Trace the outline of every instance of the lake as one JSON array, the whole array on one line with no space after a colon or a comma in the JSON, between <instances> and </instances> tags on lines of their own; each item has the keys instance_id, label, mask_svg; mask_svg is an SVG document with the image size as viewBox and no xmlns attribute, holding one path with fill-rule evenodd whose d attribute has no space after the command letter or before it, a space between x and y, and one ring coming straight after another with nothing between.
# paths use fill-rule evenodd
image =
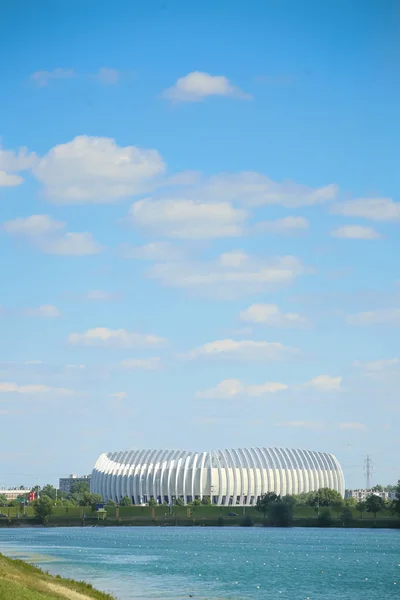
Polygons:
<instances>
[{"instance_id":1,"label":"lake","mask_svg":"<svg viewBox=\"0 0 400 600\"><path fill-rule=\"evenodd\" d=\"M145 600L190 598L213 600L252 600L256 599L307 600L388 600L400 597L400 530L324 529L303 528L283 529L270 528L144 527L88 528L48 528L0 529L0 551L6 555L25 559L54 574L85 580L94 584L98 588L112 593L120 600Z\"/></svg>"}]
</instances>

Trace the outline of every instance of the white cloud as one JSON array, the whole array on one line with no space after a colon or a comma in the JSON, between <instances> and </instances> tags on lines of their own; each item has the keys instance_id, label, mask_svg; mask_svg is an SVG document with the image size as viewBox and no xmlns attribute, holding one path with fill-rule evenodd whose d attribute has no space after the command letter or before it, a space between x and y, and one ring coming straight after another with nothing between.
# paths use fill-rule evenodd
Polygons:
<instances>
[{"instance_id":1,"label":"white cloud","mask_svg":"<svg viewBox=\"0 0 400 600\"><path fill-rule=\"evenodd\" d=\"M85 300L92 301L111 301L117 298L116 294L102 290L90 290L85 293L83 297Z\"/></svg>"},{"instance_id":2,"label":"white cloud","mask_svg":"<svg viewBox=\"0 0 400 600\"><path fill-rule=\"evenodd\" d=\"M69 79L73 78L77 76L74 69L57 68L51 71L38 71L33 73L30 77L35 84L40 87L46 87L51 80L58 79Z\"/></svg>"},{"instance_id":3,"label":"white cloud","mask_svg":"<svg viewBox=\"0 0 400 600\"><path fill-rule=\"evenodd\" d=\"M309 221L303 217L288 216L288 217L267 221L263 221L256 224L253 228L255 232L263 233L286 234L290 234L309 229Z\"/></svg>"},{"instance_id":4,"label":"white cloud","mask_svg":"<svg viewBox=\"0 0 400 600\"><path fill-rule=\"evenodd\" d=\"M117 145L114 139L81 135L66 143L55 146L35 164L32 170L36 178L44 185L44 195L54 202L69 204L76 203L101 203L114 202L120 198L144 192L155 177L163 174L165 170L165 164L157 151L144 149L132 146L121 147Z\"/></svg>"},{"instance_id":5,"label":"white cloud","mask_svg":"<svg viewBox=\"0 0 400 600\"><path fill-rule=\"evenodd\" d=\"M183 77L179 78L173 86L163 92L163 97L169 100L177 102L196 102L201 101L205 98L211 96L218 96L235 97L243 99L250 99L251 95L245 93L238 88L231 84L228 78L224 76L213 76L204 72L194 71Z\"/></svg>"},{"instance_id":6,"label":"white cloud","mask_svg":"<svg viewBox=\"0 0 400 600\"><path fill-rule=\"evenodd\" d=\"M304 326L308 324L307 318L297 313L283 313L277 305L269 304L254 304L240 313L240 319L245 322L260 323L276 327L289 327Z\"/></svg>"},{"instance_id":7,"label":"white cloud","mask_svg":"<svg viewBox=\"0 0 400 600\"><path fill-rule=\"evenodd\" d=\"M203 199L212 200L237 202L243 205L255 207L265 205L279 205L289 208L320 204L334 200L338 192L338 187L333 184L317 188L311 187L288 180L281 182L274 181L267 176L256 172L249 171L236 173L220 173L202 181L194 191L196 196Z\"/></svg>"},{"instance_id":8,"label":"white cloud","mask_svg":"<svg viewBox=\"0 0 400 600\"><path fill-rule=\"evenodd\" d=\"M152 266L148 272L148 276L157 280L163 285L196 290L204 294L209 294L221 298L230 298L260 292L289 284L297 277L309 271L298 258L291 256L277 257L273 259L261 259L248 255L241 251L232 251L221 255L212 261L159 262Z\"/></svg>"},{"instance_id":9,"label":"white cloud","mask_svg":"<svg viewBox=\"0 0 400 600\"><path fill-rule=\"evenodd\" d=\"M376 372L380 372L388 370L394 367L395 368L400 367L400 358L393 358L391 359L382 359L374 361L364 362L356 361L353 366L359 367L370 373Z\"/></svg>"},{"instance_id":10,"label":"white cloud","mask_svg":"<svg viewBox=\"0 0 400 600\"><path fill-rule=\"evenodd\" d=\"M289 421L285 422L282 422L277 425L284 427L302 428L309 429L320 429L324 428L324 424L320 422L312 421Z\"/></svg>"},{"instance_id":11,"label":"white cloud","mask_svg":"<svg viewBox=\"0 0 400 600\"><path fill-rule=\"evenodd\" d=\"M362 423L358 422L344 422L339 424L339 426L341 430L357 430L362 431L367 429L366 425Z\"/></svg>"},{"instance_id":12,"label":"white cloud","mask_svg":"<svg viewBox=\"0 0 400 600\"><path fill-rule=\"evenodd\" d=\"M161 366L161 359L158 357L152 357L150 358L142 358L126 359L121 361L121 365L124 369L133 370L142 370L151 371L159 369Z\"/></svg>"},{"instance_id":13,"label":"white cloud","mask_svg":"<svg viewBox=\"0 0 400 600\"><path fill-rule=\"evenodd\" d=\"M305 386L314 388L316 390L322 392L338 391L341 387L342 377L338 376L339 377L332 377L328 375L324 374L316 377L310 380Z\"/></svg>"},{"instance_id":14,"label":"white cloud","mask_svg":"<svg viewBox=\"0 0 400 600\"><path fill-rule=\"evenodd\" d=\"M127 398L128 396L127 392L115 392L117 393L110 394L110 397L114 398L117 400L123 400Z\"/></svg>"},{"instance_id":15,"label":"white cloud","mask_svg":"<svg viewBox=\"0 0 400 600\"><path fill-rule=\"evenodd\" d=\"M120 78L120 75L118 71L110 68L103 67L98 70L98 72L90 77L105 85L112 85L117 84Z\"/></svg>"},{"instance_id":16,"label":"white cloud","mask_svg":"<svg viewBox=\"0 0 400 600\"><path fill-rule=\"evenodd\" d=\"M5 150L0 147L0 187L13 187L19 185L23 182L23 178L19 175L15 174L17 173L28 170L34 165L37 160L36 154L28 152L26 148L20 148L18 153L9 150Z\"/></svg>"},{"instance_id":17,"label":"white cloud","mask_svg":"<svg viewBox=\"0 0 400 600\"><path fill-rule=\"evenodd\" d=\"M23 178L20 176L11 174L7 174L6 172L1 170L0 173L0 187L14 187L19 185L23 182Z\"/></svg>"},{"instance_id":18,"label":"white cloud","mask_svg":"<svg viewBox=\"0 0 400 600\"><path fill-rule=\"evenodd\" d=\"M65 228L65 223L63 222L54 220L48 215L30 215L32 216L18 218L4 223L3 226L4 230L11 234L31 236L37 236L55 232Z\"/></svg>"},{"instance_id":19,"label":"white cloud","mask_svg":"<svg viewBox=\"0 0 400 600\"><path fill-rule=\"evenodd\" d=\"M122 348L135 347L158 347L164 345L166 340L159 336L151 334L145 334L134 332L130 332L123 329L114 330L106 328L93 328L80 333L71 333L68 337L68 342L73 345L90 346L118 347Z\"/></svg>"},{"instance_id":20,"label":"white cloud","mask_svg":"<svg viewBox=\"0 0 400 600\"><path fill-rule=\"evenodd\" d=\"M123 245L120 247L120 251L123 258L141 260L155 261L158 262L183 260L187 253L183 249L174 245L169 242L154 242L139 246L132 246L128 244Z\"/></svg>"},{"instance_id":21,"label":"white cloud","mask_svg":"<svg viewBox=\"0 0 400 600\"><path fill-rule=\"evenodd\" d=\"M217 340L196 348L188 352L182 358L192 359L219 359L245 361L272 361L290 358L299 354L299 349L289 347L277 342L273 342L246 340L237 341L232 339L227 339L223 340Z\"/></svg>"},{"instance_id":22,"label":"white cloud","mask_svg":"<svg viewBox=\"0 0 400 600\"><path fill-rule=\"evenodd\" d=\"M0 393L9 393L28 394L32 394L49 393L57 395L71 395L75 393L71 390L64 388L53 387L45 385L39 384L19 385L15 383L11 382L0 382Z\"/></svg>"},{"instance_id":23,"label":"white cloud","mask_svg":"<svg viewBox=\"0 0 400 600\"><path fill-rule=\"evenodd\" d=\"M25 365L39 365L44 364L42 360L29 360L24 362Z\"/></svg>"},{"instance_id":24,"label":"white cloud","mask_svg":"<svg viewBox=\"0 0 400 600\"><path fill-rule=\"evenodd\" d=\"M146 229L153 234L182 239L226 237L239 236L243 234L243 225L247 218L246 211L232 207L229 202L209 203L203 203L192 200L178 199L179 200L165 198L161 200L155 200L151 198L146 198L136 202L131 206L128 219L134 226Z\"/></svg>"},{"instance_id":25,"label":"white cloud","mask_svg":"<svg viewBox=\"0 0 400 600\"><path fill-rule=\"evenodd\" d=\"M242 381L234 379L229 379L221 381L215 388L196 392L196 397L204 399L225 399L234 398L240 396L258 397L266 394L273 393L287 389L287 385L279 383L268 382L258 385L245 385Z\"/></svg>"},{"instance_id":26,"label":"white cloud","mask_svg":"<svg viewBox=\"0 0 400 600\"><path fill-rule=\"evenodd\" d=\"M28 316L40 317L47 318L56 318L61 316L60 310L56 307L52 305L42 305L37 308L28 308L24 310L24 314Z\"/></svg>"},{"instance_id":27,"label":"white cloud","mask_svg":"<svg viewBox=\"0 0 400 600\"><path fill-rule=\"evenodd\" d=\"M354 200L350 200L332 205L332 212L353 217L360 217L371 220L383 222L386 221L400 221L400 202L395 202L390 198L359 198Z\"/></svg>"},{"instance_id":28,"label":"white cloud","mask_svg":"<svg viewBox=\"0 0 400 600\"><path fill-rule=\"evenodd\" d=\"M379 325L377 324L386 325L400 325L400 308L395 308L391 309L382 309L364 312L359 313L347 316L346 321L351 325Z\"/></svg>"},{"instance_id":29,"label":"white cloud","mask_svg":"<svg viewBox=\"0 0 400 600\"><path fill-rule=\"evenodd\" d=\"M27 238L32 244L43 252L48 254L67 255L74 256L96 254L101 252L102 248L95 240L92 234L86 232L78 233L62 232L66 225L64 222L54 220L48 215L33 215L28 217L19 218L3 223L2 227L7 232L14 235L19 235Z\"/></svg>"},{"instance_id":30,"label":"white cloud","mask_svg":"<svg viewBox=\"0 0 400 600\"><path fill-rule=\"evenodd\" d=\"M336 229L331 232L331 236L336 238L357 239L363 239L367 240L378 239L382 237L381 234L371 227L362 226L358 225L346 225Z\"/></svg>"}]
</instances>

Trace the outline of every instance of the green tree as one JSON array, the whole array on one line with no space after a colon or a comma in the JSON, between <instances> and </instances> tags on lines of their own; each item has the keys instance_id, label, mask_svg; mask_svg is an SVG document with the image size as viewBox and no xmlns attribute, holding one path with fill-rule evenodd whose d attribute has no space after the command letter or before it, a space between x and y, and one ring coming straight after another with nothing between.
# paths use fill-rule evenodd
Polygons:
<instances>
[{"instance_id":1,"label":"green tree","mask_svg":"<svg viewBox=\"0 0 400 600\"><path fill-rule=\"evenodd\" d=\"M180 507L184 506L184 502L182 498L181 497L177 497L175 500L175 504L176 506L180 506Z\"/></svg>"},{"instance_id":2,"label":"green tree","mask_svg":"<svg viewBox=\"0 0 400 600\"><path fill-rule=\"evenodd\" d=\"M45 523L47 522L53 511L53 503L52 499L45 495L41 495L39 499L36 499L33 503L33 507L34 513L36 517L40 522Z\"/></svg>"},{"instance_id":3,"label":"green tree","mask_svg":"<svg viewBox=\"0 0 400 600\"><path fill-rule=\"evenodd\" d=\"M345 505L341 513L340 517L342 521L344 526L348 526L351 521L353 517L353 514L351 508Z\"/></svg>"},{"instance_id":4,"label":"green tree","mask_svg":"<svg viewBox=\"0 0 400 600\"><path fill-rule=\"evenodd\" d=\"M270 505L278 501L280 498L276 493L272 492L267 492L262 496L257 499L256 508L256 510L263 513L264 519L269 509Z\"/></svg>"},{"instance_id":5,"label":"green tree","mask_svg":"<svg viewBox=\"0 0 400 600\"><path fill-rule=\"evenodd\" d=\"M272 502L268 505L268 517L271 522L276 526L283 527L287 527L291 525L293 517L293 507L290 503L284 502L279 498L276 501Z\"/></svg>"},{"instance_id":6,"label":"green tree","mask_svg":"<svg viewBox=\"0 0 400 600\"><path fill-rule=\"evenodd\" d=\"M114 500L110 499L108 499L106 505L108 507L116 507L116 504Z\"/></svg>"},{"instance_id":7,"label":"green tree","mask_svg":"<svg viewBox=\"0 0 400 600\"><path fill-rule=\"evenodd\" d=\"M122 497L119 503L120 506L130 506L132 505L132 501L130 497L126 496L125 496L123 497Z\"/></svg>"},{"instance_id":8,"label":"green tree","mask_svg":"<svg viewBox=\"0 0 400 600\"><path fill-rule=\"evenodd\" d=\"M328 510L330 509L325 507L323 509L318 517L318 523L320 527L329 527L331 526L333 522L330 510Z\"/></svg>"},{"instance_id":9,"label":"green tree","mask_svg":"<svg viewBox=\"0 0 400 600\"><path fill-rule=\"evenodd\" d=\"M378 484L373 487L371 491L374 492L383 492L384 490L383 486Z\"/></svg>"},{"instance_id":10,"label":"green tree","mask_svg":"<svg viewBox=\"0 0 400 600\"><path fill-rule=\"evenodd\" d=\"M297 497L293 495L286 495L281 498L282 503L283 503L289 506L293 509L297 505L298 501Z\"/></svg>"},{"instance_id":11,"label":"green tree","mask_svg":"<svg viewBox=\"0 0 400 600\"><path fill-rule=\"evenodd\" d=\"M2 494L0 494L0 507L7 507L9 502L9 501L6 495Z\"/></svg>"},{"instance_id":12,"label":"green tree","mask_svg":"<svg viewBox=\"0 0 400 600\"><path fill-rule=\"evenodd\" d=\"M316 507L318 506L323 507L329 507L333 506L335 502L342 501L342 496L335 490L328 488L320 488L318 491L311 493L307 503L311 506Z\"/></svg>"},{"instance_id":13,"label":"green tree","mask_svg":"<svg viewBox=\"0 0 400 600\"><path fill-rule=\"evenodd\" d=\"M363 518L363 515L367 508L366 502L364 501L358 501L356 505L356 509L360 514L361 518Z\"/></svg>"},{"instance_id":14,"label":"green tree","mask_svg":"<svg viewBox=\"0 0 400 600\"><path fill-rule=\"evenodd\" d=\"M195 508L199 506L201 506L202 502L198 499L194 499L189 505L190 507Z\"/></svg>"},{"instance_id":15,"label":"green tree","mask_svg":"<svg viewBox=\"0 0 400 600\"><path fill-rule=\"evenodd\" d=\"M335 510L338 519L340 513L343 509L344 505L343 499L340 497L341 498L336 500L332 503L331 507L332 505L333 510Z\"/></svg>"},{"instance_id":16,"label":"green tree","mask_svg":"<svg viewBox=\"0 0 400 600\"><path fill-rule=\"evenodd\" d=\"M73 495L83 495L85 492L90 493L90 485L89 481L76 481L71 484L70 489L70 494Z\"/></svg>"},{"instance_id":17,"label":"green tree","mask_svg":"<svg viewBox=\"0 0 400 600\"><path fill-rule=\"evenodd\" d=\"M398 480L397 487L396 485L392 491L396 492L395 493L395 498L392 503L392 507L395 514L400 517L400 480Z\"/></svg>"},{"instance_id":18,"label":"green tree","mask_svg":"<svg viewBox=\"0 0 400 600\"><path fill-rule=\"evenodd\" d=\"M381 511L385 508L385 503L382 497L372 494L366 498L366 511L374 514L374 518L376 519L376 514Z\"/></svg>"},{"instance_id":19,"label":"green tree","mask_svg":"<svg viewBox=\"0 0 400 600\"><path fill-rule=\"evenodd\" d=\"M89 492L85 492L82 496L78 503L79 506L91 506L93 511L95 508L96 504L102 503L103 501L103 497L99 494L93 494Z\"/></svg>"},{"instance_id":20,"label":"green tree","mask_svg":"<svg viewBox=\"0 0 400 600\"><path fill-rule=\"evenodd\" d=\"M206 495L202 497L201 504L205 505L209 505L211 504L211 500L210 496Z\"/></svg>"},{"instance_id":21,"label":"green tree","mask_svg":"<svg viewBox=\"0 0 400 600\"><path fill-rule=\"evenodd\" d=\"M47 485L45 485L41 490L41 495L45 495L54 500L56 499L57 491L55 487L49 484Z\"/></svg>"},{"instance_id":22,"label":"green tree","mask_svg":"<svg viewBox=\"0 0 400 600\"><path fill-rule=\"evenodd\" d=\"M352 509L352 508L356 508L357 504L357 502L356 498L352 497L349 497L344 500L344 505L349 508Z\"/></svg>"},{"instance_id":23,"label":"green tree","mask_svg":"<svg viewBox=\"0 0 400 600\"><path fill-rule=\"evenodd\" d=\"M156 507L158 504L155 498L153 497L151 497L148 503L149 506L152 507Z\"/></svg>"}]
</instances>

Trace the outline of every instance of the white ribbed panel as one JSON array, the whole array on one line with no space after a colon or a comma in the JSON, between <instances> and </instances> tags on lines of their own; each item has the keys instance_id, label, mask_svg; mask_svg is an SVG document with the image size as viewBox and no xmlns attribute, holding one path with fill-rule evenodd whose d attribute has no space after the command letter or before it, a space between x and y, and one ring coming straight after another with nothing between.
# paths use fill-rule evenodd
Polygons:
<instances>
[{"instance_id":1,"label":"white ribbed panel","mask_svg":"<svg viewBox=\"0 0 400 600\"><path fill-rule=\"evenodd\" d=\"M253 503L266 492L271 491L281 495L308 492L324 487L329 487L336 490L343 496L345 487L342 469L334 456L329 454L298 449L270 448L247 448L212 451L199 454L182 451L160 450L141 450L102 454L97 461L91 477L91 491L102 495L105 500L112 499L118 502L125 494L137 504L146 499L161 497L161 503L166 495L170 503L181 496L186 504L191 499L205 495L217 498L217 505L235 503L250 505L253 496Z\"/></svg>"}]
</instances>

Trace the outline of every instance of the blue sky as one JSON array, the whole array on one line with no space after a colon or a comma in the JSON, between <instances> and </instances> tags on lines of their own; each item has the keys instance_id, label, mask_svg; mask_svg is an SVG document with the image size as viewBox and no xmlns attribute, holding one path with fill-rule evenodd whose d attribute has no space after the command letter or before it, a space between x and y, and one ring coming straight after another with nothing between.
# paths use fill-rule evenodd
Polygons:
<instances>
[{"instance_id":1,"label":"blue sky","mask_svg":"<svg viewBox=\"0 0 400 600\"><path fill-rule=\"evenodd\" d=\"M348 487L363 486L362 462L369 452L375 465L374 482L387 483L398 480L400 352L398 338L400 319L399 226L400 216L399 154L399 12L395 2L295 2L201 3L195 7L179 1L138 3L121 2L20 2L10 3L0 26L1 73L0 118L0 264L2 279L0 298L0 485L51 483L70 472L89 473L100 452L135 447L174 447L192 449L270 445L309 448L334 453L343 465Z\"/></svg>"}]
</instances>

